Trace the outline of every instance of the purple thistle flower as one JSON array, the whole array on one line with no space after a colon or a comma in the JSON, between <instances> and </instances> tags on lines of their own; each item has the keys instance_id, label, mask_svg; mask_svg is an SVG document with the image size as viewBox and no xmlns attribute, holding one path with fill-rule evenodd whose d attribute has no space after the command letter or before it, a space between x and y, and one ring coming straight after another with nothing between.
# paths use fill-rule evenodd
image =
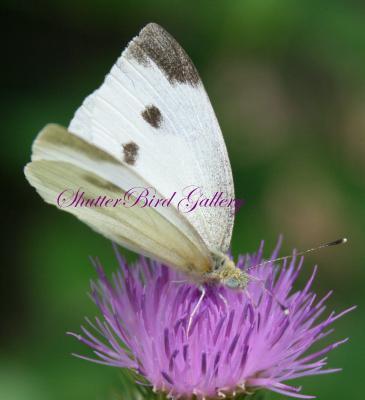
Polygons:
<instances>
[{"instance_id":1,"label":"purple thistle flower","mask_svg":"<svg viewBox=\"0 0 365 400\"><path fill-rule=\"evenodd\" d=\"M335 372L339 369L323 369L326 364L324 355L347 340L341 340L311 354L307 352L313 344L333 331L327 329L333 322L354 308L350 308L336 315L332 313L320 322L318 320L325 310L325 303L331 292L318 301L310 289L316 273L316 268L303 289L290 293L303 263L303 258L297 263L294 257L290 263L280 268L271 261L251 270L250 274L264 281L268 290L264 290L260 282L250 282L248 287L249 295L221 286L207 286L205 296L187 332L189 318L200 296L200 290L193 284L177 282L185 279L182 275L159 263L142 258L132 267L128 267L116 249L120 268L109 282L100 264L95 262L100 281L92 284L92 297L102 314L102 320L96 318L94 323L87 319L89 328L81 327L83 335L70 334L94 350L97 359L79 356L84 359L111 366L132 369L150 382L155 391L164 392L174 398L185 397L212 398L250 392L262 388L297 398L313 398L299 393L301 388L290 386L283 382L300 377ZM240 257L237 264L242 269L261 263L263 243L256 255ZM278 302L285 304L291 311L286 316ZM277 256L279 244L271 257L272 261Z\"/></svg>"}]
</instances>

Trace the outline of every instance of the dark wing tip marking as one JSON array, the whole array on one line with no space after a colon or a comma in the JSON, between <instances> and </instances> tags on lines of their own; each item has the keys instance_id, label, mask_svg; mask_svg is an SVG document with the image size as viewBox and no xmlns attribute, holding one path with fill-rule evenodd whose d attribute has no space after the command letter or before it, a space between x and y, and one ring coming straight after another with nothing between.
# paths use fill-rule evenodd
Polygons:
<instances>
[{"instance_id":1,"label":"dark wing tip marking","mask_svg":"<svg viewBox=\"0 0 365 400\"><path fill-rule=\"evenodd\" d=\"M162 115L160 111L157 107L153 105L149 105L143 110L141 114L144 120L151 125L151 126L155 128L159 128L161 125L162 119Z\"/></svg>"},{"instance_id":2,"label":"dark wing tip marking","mask_svg":"<svg viewBox=\"0 0 365 400\"><path fill-rule=\"evenodd\" d=\"M130 142L122 145L123 149L124 162L125 162L130 165L134 165L138 156L139 147L136 143L132 142Z\"/></svg>"},{"instance_id":3,"label":"dark wing tip marking","mask_svg":"<svg viewBox=\"0 0 365 400\"><path fill-rule=\"evenodd\" d=\"M145 66L149 66L150 59L161 69L171 84L180 83L190 84L192 86L197 86L200 81L199 75L194 65L189 57L183 49L173 37L169 33L156 23L150 23L143 28L138 36L132 40L127 49L126 56L136 60L139 63Z\"/></svg>"}]
</instances>

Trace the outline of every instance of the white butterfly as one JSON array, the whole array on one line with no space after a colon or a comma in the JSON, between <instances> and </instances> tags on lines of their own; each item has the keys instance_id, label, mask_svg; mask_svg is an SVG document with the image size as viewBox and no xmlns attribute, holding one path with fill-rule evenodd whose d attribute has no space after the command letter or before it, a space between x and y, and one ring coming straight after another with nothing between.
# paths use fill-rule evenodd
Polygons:
<instances>
[{"instance_id":1,"label":"white butterfly","mask_svg":"<svg viewBox=\"0 0 365 400\"><path fill-rule=\"evenodd\" d=\"M181 46L159 25L152 23L143 28L138 37L133 39L112 68L101 87L87 97L75 114L67 130L59 125L48 125L40 132L33 145L32 161L25 167L26 178L46 202L56 205L57 195L67 188L85 188L89 197L97 197L101 193L112 198L120 197L132 187L154 187L161 196L165 198L178 189L193 185L201 187L208 192L222 191L230 198L235 198L231 168L221 131L208 97L195 67ZM71 207L63 208L106 237L127 248L163 262L189 274L198 282L217 281L234 288L243 288L247 286L248 276L236 267L226 254L230 244L234 219L233 209L222 207L200 207L190 213L181 212L174 201L171 207L142 208L138 207Z\"/></svg>"}]
</instances>

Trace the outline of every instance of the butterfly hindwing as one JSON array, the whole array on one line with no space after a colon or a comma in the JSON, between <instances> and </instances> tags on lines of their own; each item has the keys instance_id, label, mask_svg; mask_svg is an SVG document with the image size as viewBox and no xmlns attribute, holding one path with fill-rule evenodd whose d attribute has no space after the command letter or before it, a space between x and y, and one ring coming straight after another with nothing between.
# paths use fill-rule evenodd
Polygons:
<instances>
[{"instance_id":1,"label":"butterfly hindwing","mask_svg":"<svg viewBox=\"0 0 365 400\"><path fill-rule=\"evenodd\" d=\"M201 275L208 272L210 263L209 253L197 233L192 230L190 224L176 212L175 208L151 207L125 207L120 203L116 206L87 206L70 202L70 192L85 191L85 198L94 199L101 195L111 199L123 199L125 192L122 186L126 183L134 184L138 179L130 169L104 151L75 136L58 125L48 125L40 134L34 143L32 161L25 167L25 173L28 180L46 202L55 205L72 214L106 237L127 248L174 266L183 271L195 275ZM60 201L60 194L67 191L64 197L66 203Z\"/></svg>"}]
</instances>

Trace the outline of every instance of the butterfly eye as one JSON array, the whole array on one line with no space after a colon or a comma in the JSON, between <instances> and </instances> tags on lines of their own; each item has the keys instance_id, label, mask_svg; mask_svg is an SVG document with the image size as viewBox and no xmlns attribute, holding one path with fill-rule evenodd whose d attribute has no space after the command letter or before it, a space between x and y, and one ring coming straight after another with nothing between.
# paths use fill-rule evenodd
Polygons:
<instances>
[{"instance_id":1,"label":"butterfly eye","mask_svg":"<svg viewBox=\"0 0 365 400\"><path fill-rule=\"evenodd\" d=\"M224 284L228 287L232 289L236 289L241 287L241 283L238 279L234 278L230 278L225 281L224 280Z\"/></svg>"}]
</instances>

